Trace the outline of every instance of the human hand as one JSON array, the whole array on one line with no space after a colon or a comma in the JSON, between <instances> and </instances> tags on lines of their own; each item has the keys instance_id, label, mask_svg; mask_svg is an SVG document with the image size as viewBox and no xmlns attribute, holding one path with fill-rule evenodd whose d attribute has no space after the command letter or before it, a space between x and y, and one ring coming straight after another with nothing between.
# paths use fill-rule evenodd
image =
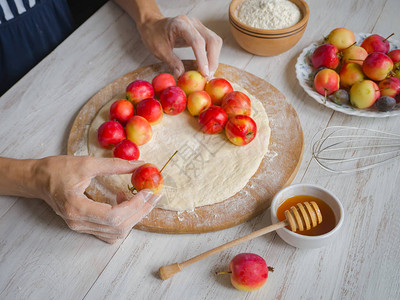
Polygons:
<instances>
[{"instance_id":1,"label":"human hand","mask_svg":"<svg viewBox=\"0 0 400 300\"><path fill-rule=\"evenodd\" d=\"M53 209L56 213L62 217L71 229L78 232L91 234L108 243L114 243L119 239L125 238L133 227L137 223L152 210L162 196L154 194L149 190L143 190L128 200L123 193L117 195L117 205L113 206L105 203L96 202L86 197L84 192L93 177L100 175L123 174L130 173L142 164L141 162L131 162L115 158L105 158L62 156L54 156L38 160L36 170L36 178L41 178L41 196Z\"/></svg>"},{"instance_id":2,"label":"human hand","mask_svg":"<svg viewBox=\"0 0 400 300\"><path fill-rule=\"evenodd\" d=\"M159 16L148 21L137 25L143 41L149 50L159 59L166 63L171 69L178 79L184 72L184 67L182 62L173 51L174 48L191 46L196 58L199 71L202 75L208 78L213 76L218 66L219 55L222 45L222 39L216 34L204 26L200 21L195 18L189 17L185 15L181 15L173 18L166 18Z\"/></svg>"}]
</instances>

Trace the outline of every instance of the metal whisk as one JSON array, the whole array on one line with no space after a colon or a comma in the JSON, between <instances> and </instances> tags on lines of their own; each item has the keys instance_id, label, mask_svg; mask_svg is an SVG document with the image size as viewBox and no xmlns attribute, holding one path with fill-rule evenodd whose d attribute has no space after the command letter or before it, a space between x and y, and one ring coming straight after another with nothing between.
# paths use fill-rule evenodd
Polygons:
<instances>
[{"instance_id":1,"label":"metal whisk","mask_svg":"<svg viewBox=\"0 0 400 300\"><path fill-rule=\"evenodd\" d=\"M335 173L348 173L365 170L391 161L400 157L400 134L390 133L372 129L342 126L331 126L317 132L314 136L311 144L312 156L321 167L326 170Z\"/></svg>"}]
</instances>

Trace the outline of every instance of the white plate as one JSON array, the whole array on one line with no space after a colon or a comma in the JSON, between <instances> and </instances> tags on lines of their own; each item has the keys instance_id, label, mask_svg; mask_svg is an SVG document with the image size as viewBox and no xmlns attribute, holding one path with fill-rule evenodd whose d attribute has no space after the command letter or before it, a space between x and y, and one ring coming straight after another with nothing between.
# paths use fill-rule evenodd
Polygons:
<instances>
[{"instance_id":1,"label":"white plate","mask_svg":"<svg viewBox=\"0 0 400 300\"><path fill-rule=\"evenodd\" d=\"M296 67L296 75L300 84L308 95L309 95L319 103L334 110L350 115L353 115L365 117L387 117L400 115L400 104L397 104L392 111L384 112L379 112L375 106L365 109L359 109L349 105L340 105L328 100L324 104L324 97L315 91L313 85L315 69L313 67L310 58L314 50L324 42L322 40L314 43L304 49L297 60ZM400 40L395 40L392 36L389 40L390 46L390 51L396 49L400 49ZM355 33L356 41L357 45L360 45L363 39L372 34L370 33Z\"/></svg>"}]
</instances>

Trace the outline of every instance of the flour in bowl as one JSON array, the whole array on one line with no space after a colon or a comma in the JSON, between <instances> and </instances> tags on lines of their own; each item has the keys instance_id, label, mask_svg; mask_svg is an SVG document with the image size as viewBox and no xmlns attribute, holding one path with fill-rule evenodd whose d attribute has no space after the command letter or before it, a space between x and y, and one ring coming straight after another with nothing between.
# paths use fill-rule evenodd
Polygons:
<instances>
[{"instance_id":1,"label":"flour in bowl","mask_svg":"<svg viewBox=\"0 0 400 300\"><path fill-rule=\"evenodd\" d=\"M249 26L260 29L283 29L294 25L298 23L302 16L299 8L292 2L288 0L245 0L236 8L236 14L240 21Z\"/></svg>"}]
</instances>

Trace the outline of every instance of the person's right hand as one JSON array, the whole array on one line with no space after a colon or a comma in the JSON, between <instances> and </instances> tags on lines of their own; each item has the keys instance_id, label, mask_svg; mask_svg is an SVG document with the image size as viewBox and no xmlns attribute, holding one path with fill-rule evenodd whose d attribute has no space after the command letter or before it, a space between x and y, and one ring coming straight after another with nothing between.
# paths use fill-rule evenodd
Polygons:
<instances>
[{"instance_id":1,"label":"person's right hand","mask_svg":"<svg viewBox=\"0 0 400 300\"><path fill-rule=\"evenodd\" d=\"M160 199L161 195L155 195L149 190L143 190L127 200L123 193L117 195L117 205L113 206L109 204L96 202L88 198L84 193L92 178L99 175L123 174L132 173L143 162L131 162L115 158L105 158L62 156L54 156L38 160L36 171L43 184L38 188L42 191L40 196L53 208L56 213L62 217L71 229L78 232L91 234L108 243L114 243L119 239L125 238L132 228L136 224L152 210Z\"/></svg>"},{"instance_id":2,"label":"person's right hand","mask_svg":"<svg viewBox=\"0 0 400 300\"><path fill-rule=\"evenodd\" d=\"M179 78L185 70L182 62L172 50L176 47L192 47L194 53L197 61L198 69L202 75L209 78L213 76L218 66L219 56L222 45L222 39L215 33L203 25L198 19L182 15L172 18L166 18L161 15L154 17L139 25L138 28L143 41L149 50L158 58L166 63L174 73L175 77Z\"/></svg>"}]
</instances>

